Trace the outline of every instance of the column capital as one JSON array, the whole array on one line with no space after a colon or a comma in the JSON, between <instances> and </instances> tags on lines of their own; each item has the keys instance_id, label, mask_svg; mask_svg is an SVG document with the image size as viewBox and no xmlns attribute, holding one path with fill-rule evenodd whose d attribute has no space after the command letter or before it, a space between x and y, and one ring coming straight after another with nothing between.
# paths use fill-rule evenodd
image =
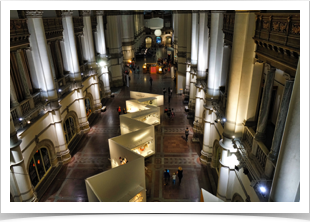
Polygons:
<instances>
[{"instance_id":1,"label":"column capital","mask_svg":"<svg viewBox=\"0 0 310 222\"><path fill-rule=\"evenodd\" d=\"M96 10L95 13L97 16L100 16L104 14L104 11L102 10Z\"/></svg>"},{"instance_id":2,"label":"column capital","mask_svg":"<svg viewBox=\"0 0 310 222\"><path fill-rule=\"evenodd\" d=\"M61 10L61 16L63 17L72 16L73 12L73 10Z\"/></svg>"},{"instance_id":3,"label":"column capital","mask_svg":"<svg viewBox=\"0 0 310 222\"><path fill-rule=\"evenodd\" d=\"M90 16L91 14L91 10L80 10L80 15L84 17L86 16Z\"/></svg>"},{"instance_id":4,"label":"column capital","mask_svg":"<svg viewBox=\"0 0 310 222\"><path fill-rule=\"evenodd\" d=\"M43 10L26 10L26 17L29 18L42 18L43 12Z\"/></svg>"}]
</instances>

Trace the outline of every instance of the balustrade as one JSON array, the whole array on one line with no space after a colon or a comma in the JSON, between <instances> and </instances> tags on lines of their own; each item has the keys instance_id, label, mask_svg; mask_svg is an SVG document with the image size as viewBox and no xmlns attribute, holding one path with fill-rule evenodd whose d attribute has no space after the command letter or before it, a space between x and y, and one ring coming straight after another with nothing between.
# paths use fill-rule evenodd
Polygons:
<instances>
[{"instance_id":1,"label":"balustrade","mask_svg":"<svg viewBox=\"0 0 310 222\"><path fill-rule=\"evenodd\" d=\"M30 111L30 104L28 99L27 101L21 104L22 115L23 114L24 115Z\"/></svg>"}]
</instances>

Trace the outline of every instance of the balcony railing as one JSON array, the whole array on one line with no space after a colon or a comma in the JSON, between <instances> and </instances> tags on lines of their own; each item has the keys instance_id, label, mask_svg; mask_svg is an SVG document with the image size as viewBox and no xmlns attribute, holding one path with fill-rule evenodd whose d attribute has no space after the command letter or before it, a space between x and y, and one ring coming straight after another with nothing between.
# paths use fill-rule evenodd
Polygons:
<instances>
[{"instance_id":1,"label":"balcony railing","mask_svg":"<svg viewBox=\"0 0 310 222\"><path fill-rule=\"evenodd\" d=\"M12 110L11 108L11 115L14 122L17 121L18 117L17 111L15 106Z\"/></svg>"},{"instance_id":2,"label":"balcony railing","mask_svg":"<svg viewBox=\"0 0 310 222\"><path fill-rule=\"evenodd\" d=\"M252 128L249 128L245 126L244 128L243 139L242 137L242 142L245 146L246 149L248 153L250 153L252 149L253 140L255 132L254 131Z\"/></svg>"},{"instance_id":3,"label":"balcony railing","mask_svg":"<svg viewBox=\"0 0 310 222\"><path fill-rule=\"evenodd\" d=\"M31 109L30 106L29 100L25 101L22 105L21 103L21 110L23 115L27 114L30 110Z\"/></svg>"},{"instance_id":4,"label":"balcony railing","mask_svg":"<svg viewBox=\"0 0 310 222\"><path fill-rule=\"evenodd\" d=\"M267 156L269 152L265 145L262 143L258 143L258 145L255 157L256 157L256 158L263 170L265 170L266 160L267 162Z\"/></svg>"}]
</instances>

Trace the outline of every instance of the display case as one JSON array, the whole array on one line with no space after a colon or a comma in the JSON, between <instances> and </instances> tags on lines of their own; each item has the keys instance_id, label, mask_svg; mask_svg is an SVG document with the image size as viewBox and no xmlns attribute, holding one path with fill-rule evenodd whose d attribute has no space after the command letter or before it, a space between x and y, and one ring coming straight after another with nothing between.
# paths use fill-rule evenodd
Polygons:
<instances>
[{"instance_id":1,"label":"display case","mask_svg":"<svg viewBox=\"0 0 310 222\"><path fill-rule=\"evenodd\" d=\"M149 105L152 106L157 107L157 98L155 97L146 97L148 98L144 98L136 100L139 104L147 106Z\"/></svg>"},{"instance_id":2,"label":"display case","mask_svg":"<svg viewBox=\"0 0 310 222\"><path fill-rule=\"evenodd\" d=\"M149 141L143 143L131 149L133 152L137 153L142 156L145 157L147 157L154 154L156 152L154 152L152 144L153 140L154 139L150 138Z\"/></svg>"},{"instance_id":3,"label":"display case","mask_svg":"<svg viewBox=\"0 0 310 222\"><path fill-rule=\"evenodd\" d=\"M160 123L160 117L158 113L156 112L152 113L151 113L147 115L136 117L138 118L133 118L135 119L142 122L152 125L159 125Z\"/></svg>"}]
</instances>

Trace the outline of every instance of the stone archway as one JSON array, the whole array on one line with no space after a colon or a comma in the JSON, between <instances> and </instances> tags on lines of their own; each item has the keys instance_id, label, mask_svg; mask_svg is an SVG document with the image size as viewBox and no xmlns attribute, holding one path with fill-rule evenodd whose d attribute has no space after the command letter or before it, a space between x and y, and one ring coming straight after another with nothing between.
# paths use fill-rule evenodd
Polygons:
<instances>
[{"instance_id":1,"label":"stone archway","mask_svg":"<svg viewBox=\"0 0 310 222\"><path fill-rule=\"evenodd\" d=\"M91 93L87 92L84 99L86 110L86 114L88 119L93 112L94 114L95 109L93 99L93 97Z\"/></svg>"},{"instance_id":2,"label":"stone archway","mask_svg":"<svg viewBox=\"0 0 310 222\"><path fill-rule=\"evenodd\" d=\"M79 134L81 131L80 127L79 120L78 116L75 111L71 110L73 111L69 111L63 121L64 124L66 120L70 117L72 117L74 120L75 126L77 131L76 134Z\"/></svg>"},{"instance_id":3,"label":"stone archway","mask_svg":"<svg viewBox=\"0 0 310 222\"><path fill-rule=\"evenodd\" d=\"M215 140L213 146L213 151L212 158L211 167L214 168L219 168L220 164L219 163L220 157L221 159L222 148L221 148L218 140Z\"/></svg>"},{"instance_id":4,"label":"stone archway","mask_svg":"<svg viewBox=\"0 0 310 222\"><path fill-rule=\"evenodd\" d=\"M38 150L44 147L47 148L48 151L50 155L51 161L52 168L53 167L57 167L58 165L57 155L56 154L54 145L52 141L48 139L41 140L43 141L38 142L32 151L27 161L26 162L26 166L28 170L29 166L32 157L33 157L37 150Z\"/></svg>"},{"instance_id":5,"label":"stone archway","mask_svg":"<svg viewBox=\"0 0 310 222\"><path fill-rule=\"evenodd\" d=\"M100 80L99 83L99 89L100 95L100 99L101 101L104 97L104 93L105 95L104 90L104 84L102 80Z\"/></svg>"},{"instance_id":6,"label":"stone archway","mask_svg":"<svg viewBox=\"0 0 310 222\"><path fill-rule=\"evenodd\" d=\"M151 48L151 47L153 43L153 38L150 36L146 36L144 41L146 46L146 48Z\"/></svg>"},{"instance_id":7,"label":"stone archway","mask_svg":"<svg viewBox=\"0 0 310 222\"><path fill-rule=\"evenodd\" d=\"M240 194L236 193L233 195L232 202L244 202L244 201Z\"/></svg>"}]
</instances>

